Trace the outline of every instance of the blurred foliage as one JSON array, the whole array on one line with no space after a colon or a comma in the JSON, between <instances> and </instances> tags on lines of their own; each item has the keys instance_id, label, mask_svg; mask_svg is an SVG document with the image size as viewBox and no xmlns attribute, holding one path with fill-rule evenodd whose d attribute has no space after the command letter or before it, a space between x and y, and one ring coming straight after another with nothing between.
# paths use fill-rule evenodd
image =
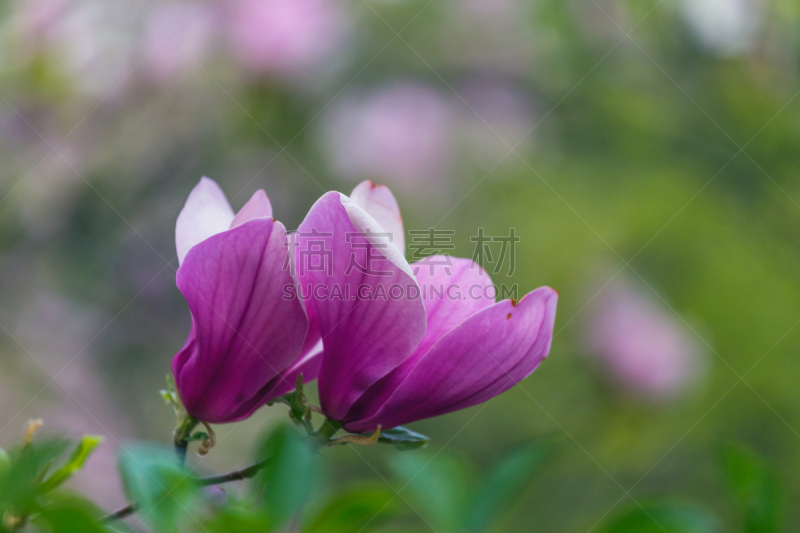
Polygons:
<instances>
[{"instance_id":1,"label":"blurred foliage","mask_svg":"<svg viewBox=\"0 0 800 533\"><path fill-rule=\"evenodd\" d=\"M407 454L394 456L391 466L393 470L412 499L422 509L416 513L435 530L445 532L474 532L491 531L499 520L516 504L536 475L543 462L554 453L554 443L543 439L511 453L491 469L484 479L476 481L464 461L450 456Z\"/></svg>"},{"instance_id":2,"label":"blurred foliage","mask_svg":"<svg viewBox=\"0 0 800 533\"><path fill-rule=\"evenodd\" d=\"M763 459L752 452L734 443L727 443L721 451L723 466L730 493L743 522L742 530L748 533L765 533L776 532L780 530L781 492L778 485L775 472Z\"/></svg>"},{"instance_id":3,"label":"blurred foliage","mask_svg":"<svg viewBox=\"0 0 800 533\"><path fill-rule=\"evenodd\" d=\"M61 458L71 445L67 440L49 438L33 439L40 421L31 421L24 443L8 451L0 450L0 514L2 518L0 531L16 531L31 523L41 530L55 532L104 531L96 521L101 511L87 500L59 489L71 476L83 468L87 460L102 439L92 436L85 436L65 459Z\"/></svg>"},{"instance_id":4,"label":"blurred foliage","mask_svg":"<svg viewBox=\"0 0 800 533\"><path fill-rule=\"evenodd\" d=\"M605 533L647 533L651 532L684 533L712 533L720 530L719 525L714 517L701 509L686 504L655 504L644 506L640 505L616 518L611 524L602 530Z\"/></svg>"}]
</instances>

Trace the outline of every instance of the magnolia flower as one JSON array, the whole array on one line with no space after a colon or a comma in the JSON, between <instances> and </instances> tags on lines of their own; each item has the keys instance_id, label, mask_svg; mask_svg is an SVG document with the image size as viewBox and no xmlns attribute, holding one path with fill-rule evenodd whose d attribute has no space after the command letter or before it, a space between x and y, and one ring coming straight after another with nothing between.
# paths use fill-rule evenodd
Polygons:
<instances>
[{"instance_id":1,"label":"magnolia flower","mask_svg":"<svg viewBox=\"0 0 800 533\"><path fill-rule=\"evenodd\" d=\"M656 400L665 400L676 396L683 392L696 381L703 367L703 353L684 327L662 309L656 302L624 283L610 286L590 310L586 329L586 355L595 359L602 370L621 388L638 395Z\"/></svg>"},{"instance_id":2,"label":"magnolia flower","mask_svg":"<svg viewBox=\"0 0 800 533\"><path fill-rule=\"evenodd\" d=\"M300 371L308 381L315 377L317 360L312 357L317 340L301 302L282 298L284 286L294 284L287 264L288 242L285 227L272 218L272 207L263 189L257 192L235 216L218 184L204 177L191 193L177 220L176 229L176 245L180 266L177 272L177 285L188 302L192 317L192 328L185 345L172 361L172 368L180 397L188 413L201 421L216 423L230 422L246 418L266 402L291 390Z\"/></svg>"},{"instance_id":3,"label":"magnolia flower","mask_svg":"<svg viewBox=\"0 0 800 533\"><path fill-rule=\"evenodd\" d=\"M342 423L347 431L370 432L380 425L387 428L469 407L501 394L534 371L550 350L558 293L546 287L535 290L518 302L507 300L495 303L489 276L471 261L438 256L408 265L399 246L403 228L397 205L388 189L365 182L358 186L351 197L333 191L317 200L298 230L295 254L299 282L329 289L327 293L315 289L306 304L315 311L324 343L318 380L321 409L328 418ZM326 262L308 260L308 250L324 250Z\"/></svg>"}]
</instances>

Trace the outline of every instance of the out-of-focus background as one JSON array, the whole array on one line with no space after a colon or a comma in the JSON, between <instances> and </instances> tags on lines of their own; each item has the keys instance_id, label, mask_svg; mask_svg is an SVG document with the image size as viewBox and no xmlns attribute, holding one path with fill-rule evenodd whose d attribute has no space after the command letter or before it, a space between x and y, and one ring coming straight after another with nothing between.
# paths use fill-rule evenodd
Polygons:
<instances>
[{"instance_id":1,"label":"out-of-focus background","mask_svg":"<svg viewBox=\"0 0 800 533\"><path fill-rule=\"evenodd\" d=\"M26 419L42 416L51 432L104 434L108 440L72 484L109 509L124 502L114 470L114 450L131 438L167 441L174 421L157 392L190 327L189 311L175 284L174 222L188 194L203 174L219 181L236 210L258 189L266 189L279 219L294 229L317 197L331 188L347 192L363 178L389 185L399 199L407 230L452 230L452 255L473 257L476 236L519 236L513 260L506 254L493 279L518 286L521 294L545 284L561 294L552 355L528 380L488 404L411 426L433 438L428 454L470 462L478 472L536 436L551 434L562 440L561 452L530 487L500 531L586 532L611 512L665 495L719 507L722 521L733 520L718 478L716 449L724 438L744 443L778 467L787 503L800 498L800 152L800 4L787 0L202 0L0 0L0 446L18 441ZM398 505L411 505L386 467L392 449L343 447L331 451L328 487L360 479L386 480L402 493ZM219 445L197 471L240 468L256 436L283 408L264 409L248 422L218 427ZM789 504L784 523L798 523L800 508ZM431 523L409 511L420 532ZM492 260L499 263L502 243L494 240Z\"/></svg>"}]
</instances>

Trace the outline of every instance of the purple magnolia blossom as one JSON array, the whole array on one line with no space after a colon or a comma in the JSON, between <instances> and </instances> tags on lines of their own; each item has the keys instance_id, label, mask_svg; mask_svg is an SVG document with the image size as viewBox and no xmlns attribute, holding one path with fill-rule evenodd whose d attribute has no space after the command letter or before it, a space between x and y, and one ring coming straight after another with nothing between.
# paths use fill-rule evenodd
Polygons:
<instances>
[{"instance_id":1,"label":"purple magnolia blossom","mask_svg":"<svg viewBox=\"0 0 800 533\"><path fill-rule=\"evenodd\" d=\"M387 428L469 407L501 394L534 371L550 350L558 293L547 287L537 289L518 302L507 300L494 303L489 276L470 260L437 256L409 265L393 237L391 245L384 236L402 234L402 223L397 205L388 189L365 182L358 186L351 197L332 191L317 201L298 230L295 254L300 284L331 288L358 298L333 297L334 292L315 291L306 305L314 310L324 342L319 379L320 406L327 417L343 423L346 431L371 432L379 425ZM320 244L327 254L324 262L310 260L307 251Z\"/></svg>"},{"instance_id":2,"label":"purple magnolia blossom","mask_svg":"<svg viewBox=\"0 0 800 533\"><path fill-rule=\"evenodd\" d=\"M681 324L666 312L654 301L626 283L618 283L607 288L589 312L586 330L586 355L595 359L600 367L614 383L626 391L655 400L665 400L676 397L696 382L704 366L703 352Z\"/></svg>"},{"instance_id":3,"label":"purple magnolia blossom","mask_svg":"<svg viewBox=\"0 0 800 533\"><path fill-rule=\"evenodd\" d=\"M272 218L272 208L264 190L256 192L238 214L234 214L223 192L214 181L204 177L191 193L177 220L176 229L176 244L180 266L177 272L177 285L188 302L192 317L192 328L185 345L172 361L172 368L180 397L189 414L203 421L215 423L230 422L246 418L267 401L292 389L298 373L303 372L307 381L316 377L318 360L313 357L317 339L301 302L282 298L284 287L294 283L287 263L288 241L284 226Z\"/></svg>"},{"instance_id":4,"label":"purple magnolia blossom","mask_svg":"<svg viewBox=\"0 0 800 533\"><path fill-rule=\"evenodd\" d=\"M308 76L326 68L330 62L343 47L347 39L347 21L343 4L338 0L236 0L231 4L232 10L230 25L231 42L234 55L241 64L250 70L292 78Z\"/></svg>"}]
</instances>

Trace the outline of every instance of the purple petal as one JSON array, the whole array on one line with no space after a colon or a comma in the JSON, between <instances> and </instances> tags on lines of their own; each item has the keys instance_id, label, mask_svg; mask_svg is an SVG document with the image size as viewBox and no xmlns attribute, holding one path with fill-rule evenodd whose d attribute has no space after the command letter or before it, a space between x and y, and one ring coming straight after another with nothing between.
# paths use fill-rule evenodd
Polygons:
<instances>
[{"instance_id":1,"label":"purple petal","mask_svg":"<svg viewBox=\"0 0 800 533\"><path fill-rule=\"evenodd\" d=\"M173 369L179 393L188 412L202 421L220 423L245 418L271 397L270 391L276 387L275 379L290 367L300 356L308 326L306 315L298 299L284 299L284 288L293 284L290 272L283 268L288 250L285 228L270 218L252 220L236 228L211 237L191 249L177 273L177 285L187 300L193 319L192 333L184 349L173 359Z\"/></svg>"},{"instance_id":2,"label":"purple petal","mask_svg":"<svg viewBox=\"0 0 800 533\"><path fill-rule=\"evenodd\" d=\"M182 264L187 253L194 246L214 235L228 230L234 217L234 213L228 202L224 193L216 182L204 176L191 192L184 207L177 218L176 227L176 247L179 264Z\"/></svg>"},{"instance_id":3,"label":"purple petal","mask_svg":"<svg viewBox=\"0 0 800 533\"><path fill-rule=\"evenodd\" d=\"M323 195L312 208L296 234L295 265L302 295L312 296L307 302L318 322L324 345L324 352L319 377L319 391L322 410L332 419L345 421L351 406L368 388L408 358L424 335L426 323L424 305L420 298L394 300L388 297L391 286L404 292L418 288L409 266L396 247L374 235L381 232L379 225L362 209L346 196L334 192ZM310 295L308 291L309 284L316 289L316 294ZM328 288L324 295L319 290Z\"/></svg>"},{"instance_id":4,"label":"purple petal","mask_svg":"<svg viewBox=\"0 0 800 533\"><path fill-rule=\"evenodd\" d=\"M272 206L264 190L258 190L245 205L236 215L233 219L230 225L231 229L235 228L248 221L257 218L272 218Z\"/></svg>"},{"instance_id":5,"label":"purple petal","mask_svg":"<svg viewBox=\"0 0 800 533\"><path fill-rule=\"evenodd\" d=\"M544 286L529 294L515 305L513 301L504 300L472 316L439 340L412 370L379 412L369 419L344 425L348 431L365 432L374 430L378 424L388 428L466 408L486 401L507 390L532 373L548 354L552 338L558 293Z\"/></svg>"},{"instance_id":6,"label":"purple petal","mask_svg":"<svg viewBox=\"0 0 800 533\"><path fill-rule=\"evenodd\" d=\"M388 187L382 185L377 187L372 181L367 180L355 187L350 196L353 202L365 211L380 225L384 232L392 234L392 241L403 255L405 252L405 239L403 223L398 204Z\"/></svg>"},{"instance_id":7,"label":"purple petal","mask_svg":"<svg viewBox=\"0 0 800 533\"><path fill-rule=\"evenodd\" d=\"M272 398L286 394L295 390L297 378L302 372L303 376L303 383L305 384L317 379L322 361L322 350L323 346L320 339L307 353L299 358L296 363L282 373L276 381L274 387L270 390L269 395Z\"/></svg>"},{"instance_id":8,"label":"purple petal","mask_svg":"<svg viewBox=\"0 0 800 533\"><path fill-rule=\"evenodd\" d=\"M399 366L365 392L351 410L350 416L358 419L366 417L366 413L374 412L374 405L383 405L423 357L437 341L469 317L494 304L494 289L490 277L479 265L468 259L440 255L429 257L410 265L420 287L427 317L427 327L424 337L411 356Z\"/></svg>"},{"instance_id":9,"label":"purple petal","mask_svg":"<svg viewBox=\"0 0 800 533\"><path fill-rule=\"evenodd\" d=\"M428 257L413 264L412 270L420 286L424 291L424 301L427 320L427 329L424 338L415 351L421 357L443 336L469 317L495 303L495 294L490 276L476 263L468 259L439 255Z\"/></svg>"}]
</instances>

